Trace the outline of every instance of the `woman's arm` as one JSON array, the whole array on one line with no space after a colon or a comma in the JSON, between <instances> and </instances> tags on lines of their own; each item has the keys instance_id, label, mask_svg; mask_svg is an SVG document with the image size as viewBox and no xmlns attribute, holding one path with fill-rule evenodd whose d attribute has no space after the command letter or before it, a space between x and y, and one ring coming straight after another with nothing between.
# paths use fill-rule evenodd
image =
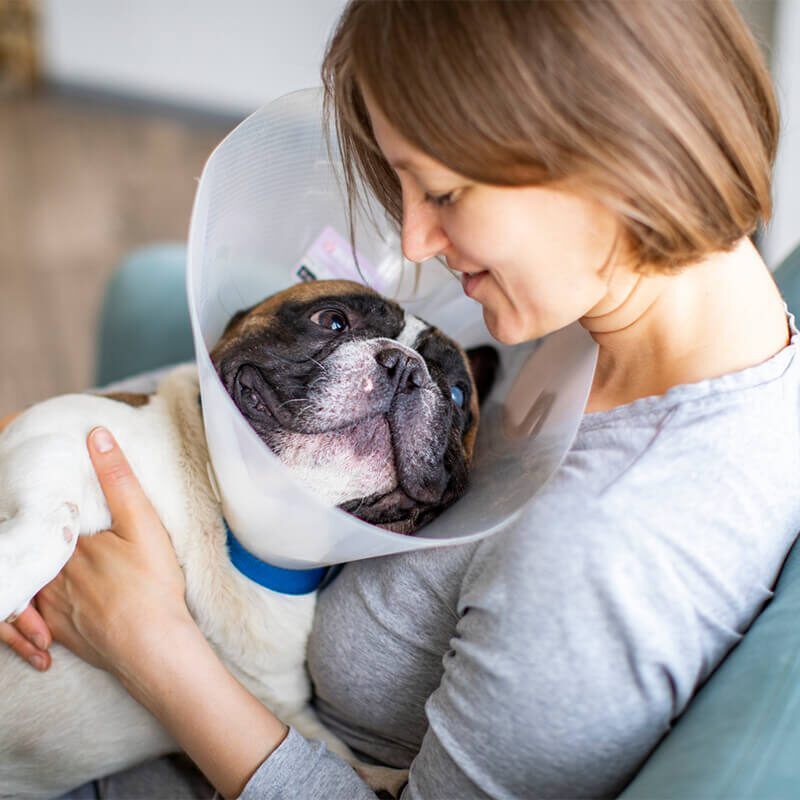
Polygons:
<instances>
[{"instance_id":1,"label":"woman's arm","mask_svg":"<svg viewBox=\"0 0 800 800\"><path fill-rule=\"evenodd\" d=\"M137 641L145 644L146 650L141 658L127 658L117 663L113 671L131 695L154 714L224 797L237 797L260 764L285 738L289 730L227 671L192 620L188 619L174 620L159 628L157 636Z\"/></svg>"},{"instance_id":2,"label":"woman's arm","mask_svg":"<svg viewBox=\"0 0 800 800\"><path fill-rule=\"evenodd\" d=\"M238 683L222 664L190 616L184 600L184 578L167 533L118 446L108 432L98 428L89 436L89 451L112 515L112 530L80 539L75 553L60 575L37 595L37 608L53 636L82 658L114 674L134 697L154 714L221 793L228 797L237 796L258 766L285 738L288 728Z\"/></svg>"}]
</instances>

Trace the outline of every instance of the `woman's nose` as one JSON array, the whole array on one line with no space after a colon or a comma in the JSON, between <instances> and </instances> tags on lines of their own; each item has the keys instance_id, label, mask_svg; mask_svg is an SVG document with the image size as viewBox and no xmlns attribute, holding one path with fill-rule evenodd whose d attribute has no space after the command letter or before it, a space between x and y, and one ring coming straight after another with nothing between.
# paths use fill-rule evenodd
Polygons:
<instances>
[{"instance_id":1,"label":"woman's nose","mask_svg":"<svg viewBox=\"0 0 800 800\"><path fill-rule=\"evenodd\" d=\"M409 198L403 197L402 244L403 254L408 260L419 263L442 253L450 243L448 238L440 224L437 210L422 198L415 198L409 202Z\"/></svg>"}]
</instances>

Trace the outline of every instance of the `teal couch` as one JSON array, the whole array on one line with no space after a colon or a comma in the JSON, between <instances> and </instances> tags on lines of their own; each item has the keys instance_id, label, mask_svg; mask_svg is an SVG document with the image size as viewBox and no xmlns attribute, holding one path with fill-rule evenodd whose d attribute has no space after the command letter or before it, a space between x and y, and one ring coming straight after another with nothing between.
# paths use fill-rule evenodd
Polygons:
<instances>
[{"instance_id":1,"label":"teal couch","mask_svg":"<svg viewBox=\"0 0 800 800\"><path fill-rule=\"evenodd\" d=\"M788 556L776 587L774 597L739 644L705 684L681 717L621 796L625 800L687 800L714 799L797 800L800 796L800 543ZM185 247L176 244L155 246L134 252L116 271L109 286L101 316L98 339L97 382L99 386L127 376L192 357L192 344L184 289ZM775 277L790 308L800 312L800 246L778 268Z\"/></svg>"}]
</instances>

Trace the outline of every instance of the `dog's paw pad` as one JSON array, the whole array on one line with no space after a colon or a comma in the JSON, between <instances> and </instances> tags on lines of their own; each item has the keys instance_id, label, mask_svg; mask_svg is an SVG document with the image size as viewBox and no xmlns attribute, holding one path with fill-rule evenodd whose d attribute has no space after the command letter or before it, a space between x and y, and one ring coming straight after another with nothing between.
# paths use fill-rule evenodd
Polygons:
<instances>
[{"instance_id":1,"label":"dog's paw pad","mask_svg":"<svg viewBox=\"0 0 800 800\"><path fill-rule=\"evenodd\" d=\"M79 507L75 502L66 501L57 506L50 518L52 535L56 536L62 541L71 547L80 530L80 512Z\"/></svg>"}]
</instances>

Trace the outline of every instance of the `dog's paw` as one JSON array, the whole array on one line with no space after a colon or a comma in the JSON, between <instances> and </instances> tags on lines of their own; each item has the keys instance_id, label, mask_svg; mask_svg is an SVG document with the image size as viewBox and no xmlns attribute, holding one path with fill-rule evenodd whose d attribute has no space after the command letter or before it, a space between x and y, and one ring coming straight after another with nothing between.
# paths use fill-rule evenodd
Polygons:
<instances>
[{"instance_id":1,"label":"dog's paw","mask_svg":"<svg viewBox=\"0 0 800 800\"><path fill-rule=\"evenodd\" d=\"M409 770L405 769L397 769L388 767L359 763L353 766L359 776L367 783L374 792L380 796L394 798L399 798L400 794L408 781Z\"/></svg>"},{"instance_id":2,"label":"dog's paw","mask_svg":"<svg viewBox=\"0 0 800 800\"><path fill-rule=\"evenodd\" d=\"M67 501L44 513L30 513L24 508L14 516L0 523L0 620L13 619L23 611L37 591L55 577L73 553L80 530L80 511L77 504Z\"/></svg>"}]
</instances>

